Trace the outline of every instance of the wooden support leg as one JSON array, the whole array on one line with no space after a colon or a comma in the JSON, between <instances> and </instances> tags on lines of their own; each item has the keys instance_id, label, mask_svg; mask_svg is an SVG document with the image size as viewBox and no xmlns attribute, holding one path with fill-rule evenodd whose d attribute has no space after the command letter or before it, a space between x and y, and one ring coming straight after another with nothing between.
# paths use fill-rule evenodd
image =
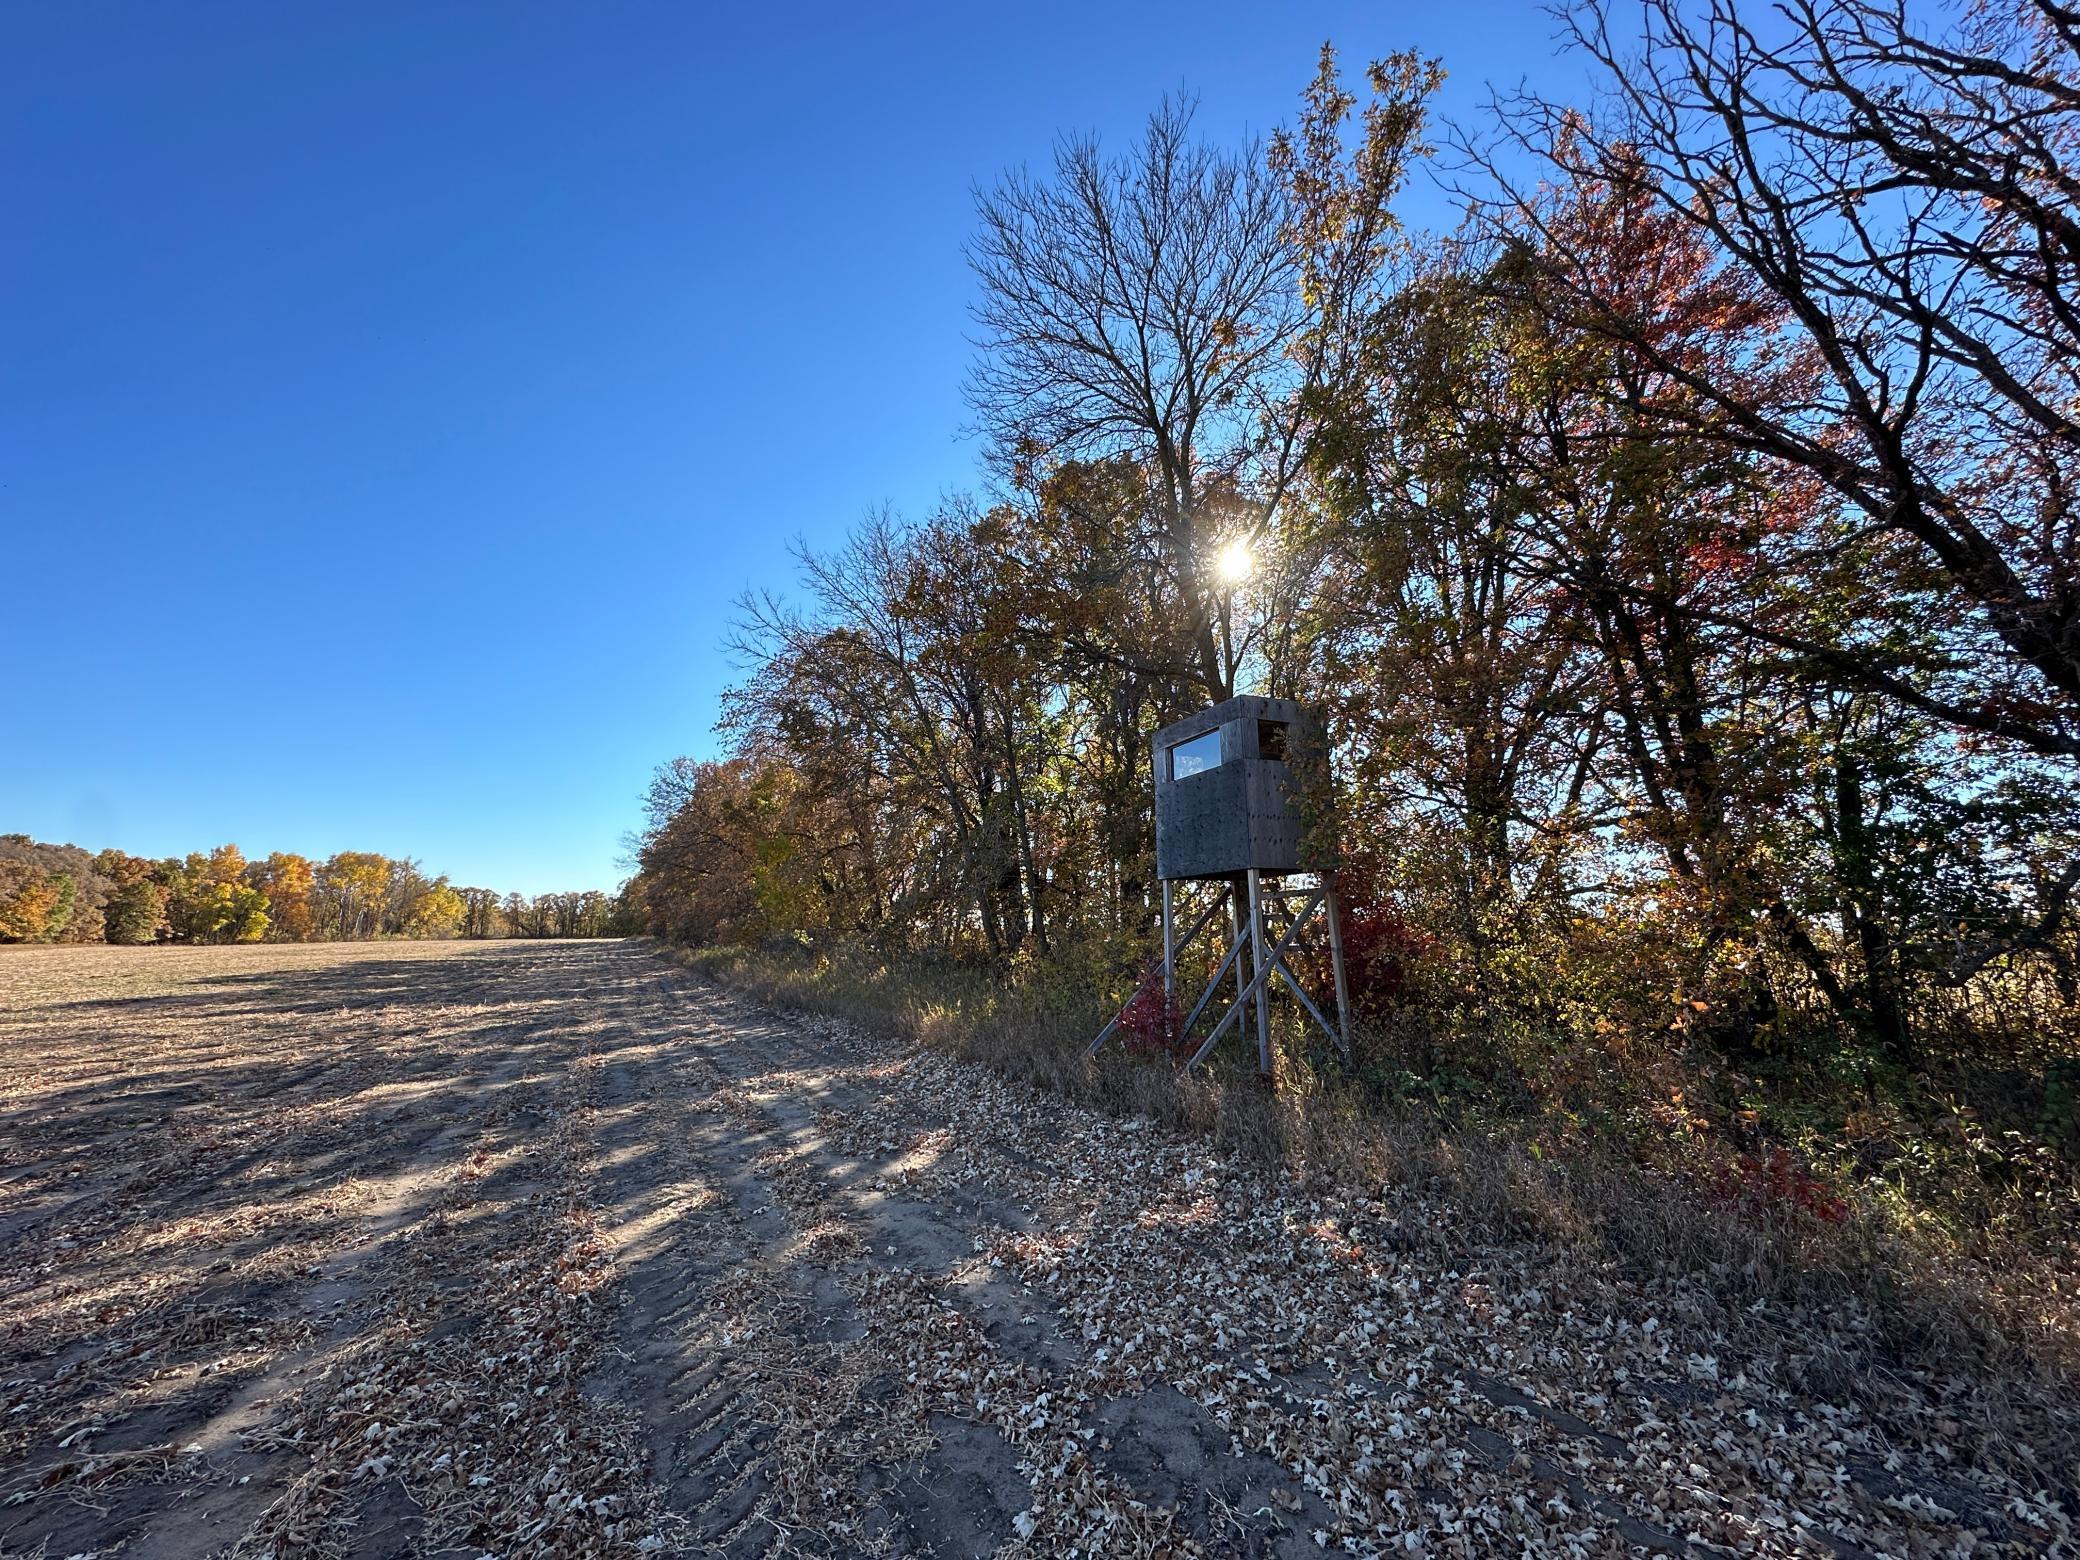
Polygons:
<instances>
[{"instance_id":1,"label":"wooden support leg","mask_svg":"<svg viewBox=\"0 0 2080 1560\"><path fill-rule=\"evenodd\" d=\"M1232 880L1227 898L1227 906L1230 929L1230 947L1239 947L1243 944L1245 929L1243 910L1245 892L1244 879L1239 876ZM1247 984L1243 962L1238 958L1236 962L1236 978L1237 1002L1241 1001Z\"/></svg>"},{"instance_id":2,"label":"wooden support leg","mask_svg":"<svg viewBox=\"0 0 2080 1560\"><path fill-rule=\"evenodd\" d=\"M1176 950L1174 936L1173 901L1173 884L1168 878L1161 881L1162 968L1166 1016L1175 1003L1175 972Z\"/></svg>"},{"instance_id":3,"label":"wooden support leg","mask_svg":"<svg viewBox=\"0 0 2080 1560\"><path fill-rule=\"evenodd\" d=\"M1325 899L1341 1051L1346 1065L1352 1061L1352 1017L1340 924L1340 906L1332 888L1326 892Z\"/></svg>"},{"instance_id":4,"label":"wooden support leg","mask_svg":"<svg viewBox=\"0 0 2080 1560\"><path fill-rule=\"evenodd\" d=\"M1246 875L1253 984L1256 989L1256 1012L1260 1076L1267 1081L1274 1075L1269 1024L1269 996L1265 977L1266 963L1259 872L1252 867Z\"/></svg>"}]
</instances>

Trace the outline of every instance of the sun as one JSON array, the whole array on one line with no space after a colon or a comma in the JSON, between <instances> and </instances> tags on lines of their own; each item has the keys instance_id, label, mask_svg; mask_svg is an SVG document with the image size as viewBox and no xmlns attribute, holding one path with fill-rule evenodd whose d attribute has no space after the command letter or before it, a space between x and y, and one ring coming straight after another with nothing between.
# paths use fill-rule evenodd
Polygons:
<instances>
[{"instance_id":1,"label":"sun","mask_svg":"<svg viewBox=\"0 0 2080 1560\"><path fill-rule=\"evenodd\" d=\"M1237 586L1249 580L1255 572L1255 560L1247 541L1237 540L1227 545L1217 556L1215 562L1216 578L1225 586Z\"/></svg>"}]
</instances>

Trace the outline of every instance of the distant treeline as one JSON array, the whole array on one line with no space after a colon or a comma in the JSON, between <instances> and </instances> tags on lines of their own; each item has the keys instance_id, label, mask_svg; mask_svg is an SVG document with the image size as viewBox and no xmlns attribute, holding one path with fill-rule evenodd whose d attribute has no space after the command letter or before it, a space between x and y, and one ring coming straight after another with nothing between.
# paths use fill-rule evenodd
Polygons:
<instances>
[{"instance_id":1,"label":"distant treeline","mask_svg":"<svg viewBox=\"0 0 2080 1560\"><path fill-rule=\"evenodd\" d=\"M37 843L25 834L0 835L0 943L163 943L350 941L380 938L597 937L624 933L622 902L597 890L528 896L452 885L446 876L428 877L416 861L348 850L320 862L282 851L251 861L232 843L182 857L150 859L111 849L92 854L78 846Z\"/></svg>"}]
</instances>

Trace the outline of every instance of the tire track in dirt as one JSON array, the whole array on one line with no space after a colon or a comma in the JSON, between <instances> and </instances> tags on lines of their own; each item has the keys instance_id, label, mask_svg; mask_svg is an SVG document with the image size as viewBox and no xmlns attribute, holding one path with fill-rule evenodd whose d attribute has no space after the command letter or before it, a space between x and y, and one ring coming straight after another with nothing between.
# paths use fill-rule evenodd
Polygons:
<instances>
[{"instance_id":1,"label":"tire track in dirt","mask_svg":"<svg viewBox=\"0 0 2080 1560\"><path fill-rule=\"evenodd\" d=\"M522 1114L563 1062L555 1036L571 994L567 971L539 952L527 966L478 951L267 950L290 967L236 970L254 950L93 950L111 961L154 960L165 994L21 1004L8 1028L42 1019L33 1053L5 1034L6 1111L47 1179L86 1187L68 1202L20 1220L6 1243L12 1272L27 1275L6 1292L4 1506L0 1506L0 1546L181 1556L212 1554L237 1540L309 1459L301 1448L246 1445L289 1393L307 1387L381 1325L378 1298L472 1142L502 1115ZM74 1035L52 1029L53 1011L95 1015ZM109 1150L144 1138L150 1157L128 1164ZM42 1073L34 1093L19 1081L32 1068Z\"/></svg>"},{"instance_id":2,"label":"tire track in dirt","mask_svg":"<svg viewBox=\"0 0 2080 1560\"><path fill-rule=\"evenodd\" d=\"M239 1553L417 1554L460 1547L496 1553L632 1553L657 1539L659 1515L629 1434L633 1415L580 1392L597 1352L616 1274L591 1202L594 1116L619 971L586 955L558 971L539 1032L548 1040L534 1073L486 1114L464 1157L446 1167L428 1216L400 1234L372 1318L267 1433L268 1445L309 1450L310 1465L240 1541Z\"/></svg>"},{"instance_id":3,"label":"tire track in dirt","mask_svg":"<svg viewBox=\"0 0 2080 1560\"><path fill-rule=\"evenodd\" d=\"M596 1197L620 1279L610 1345L585 1389L597 1401L638 1404L646 1473L675 1520L670 1542L678 1552L762 1553L769 1532L751 1521L767 1490L760 1455L771 1435L752 1374L739 1359L729 1291L752 1288L736 1275L764 1245L753 1210L741 1209L692 1145L702 1125L697 1101L676 1085L674 1055L680 1036L654 1012L625 1012L621 1042L601 1078L595 1142Z\"/></svg>"},{"instance_id":4,"label":"tire track in dirt","mask_svg":"<svg viewBox=\"0 0 2080 1560\"><path fill-rule=\"evenodd\" d=\"M150 1547L177 1556L222 1542L226 1534L245 1536L262 1518L280 1481L280 1455L264 1450L271 1408L348 1353L367 1327L401 1242L411 1239L429 1220L464 1149L496 1109L494 1102L521 1080L530 1058L517 1049L498 1057L487 1071L462 1081L439 1115L405 1137L387 1174L369 1181L356 1211L359 1228L353 1243L326 1254L304 1270L310 1281L295 1303L311 1325L310 1341L280 1357L195 1429L186 1446L196 1448L214 1479L183 1511L182 1522L155 1531Z\"/></svg>"},{"instance_id":5,"label":"tire track in dirt","mask_svg":"<svg viewBox=\"0 0 2080 1560\"><path fill-rule=\"evenodd\" d=\"M685 1520L685 1552L753 1555L777 1548L814 1553L884 1547L871 1520L879 1502L856 1499L861 1471L907 1460L926 1438L886 1413L875 1388L881 1365L860 1348L869 1327L837 1273L859 1248L859 1234L827 1208L801 1219L802 1205L784 1185L788 1168L779 1141L750 1120L709 1053L727 1037L662 997L670 982L652 979L651 1068L643 1075L630 1068L607 1089L628 1102L623 1129L603 1121L600 1141L610 1164L616 1142L650 1145L644 1153L622 1152L605 1201L623 1212L616 1250L626 1278L619 1359L595 1389L651 1405L646 1418L654 1470L671 1509ZM666 1209L694 1210L697 1218L663 1217ZM964 1538L958 1552L983 1552Z\"/></svg>"},{"instance_id":6,"label":"tire track in dirt","mask_svg":"<svg viewBox=\"0 0 2080 1560\"><path fill-rule=\"evenodd\" d=\"M791 1023L757 1011L719 991L674 985L700 1044L690 1069L736 1123L732 1152L765 1172L799 1239L858 1253L837 1270L869 1328L859 1350L871 1360L908 1362L913 1371L882 1390L901 1407L915 1451L906 1461L860 1466L855 1533L893 1552L983 1553L1033 1534L1041 1488L1103 1509L1113 1523L1106 1552L1317 1552L1286 1523L1270 1492L1291 1487L1283 1471L1262 1458L1239 1456L1181 1398L1155 1399L1136 1417L1116 1416L1092 1394L1088 1353L1041 1296L1014 1283L984 1253L1034 1227L1035 1211L1003 1190L1013 1179L941 1178L926 1196L904 1196L903 1184L946 1145L944 1124L928 1110L893 1117L880 1084L899 1063L892 1048L860 1040L841 1026ZM826 1434L828 1418L791 1428L794 1436Z\"/></svg>"},{"instance_id":7,"label":"tire track in dirt","mask_svg":"<svg viewBox=\"0 0 2080 1560\"><path fill-rule=\"evenodd\" d=\"M955 1534L911 1529L903 1536L948 1554L977 1552L1031 1533L1043 1491L1076 1510L1129 1520L1103 1529L1103 1551L1238 1554L1318 1554L1298 1519L1320 1514L1284 1468L1239 1447L1195 1402L1162 1385L1130 1396L1107 1397L1105 1374L1076 1330L1040 1291L1015 1282L990 1252L1034 1234L1087 1222L1095 1210L1046 1186L1023 1202L1008 1187L1031 1187L1044 1160L972 1123L957 1141L943 1110L886 1085L909 1066L900 1048L865 1040L840 1023L775 1017L716 989L681 986L680 999L711 1008L709 1064L757 1115L746 1130L813 1172L799 1196L811 1218L835 1200L863 1224L869 1283L902 1285L973 1327L980 1348L955 1374L962 1380L998 1378L1006 1400L1041 1403L1048 1435L1036 1436L1001 1404L944 1392L927 1417L954 1483L977 1483L962 1463L980 1438L998 1452L1018 1442L1028 1455L986 1483L993 1497L986 1519ZM940 1168L949 1155L962 1163L956 1174Z\"/></svg>"}]
</instances>

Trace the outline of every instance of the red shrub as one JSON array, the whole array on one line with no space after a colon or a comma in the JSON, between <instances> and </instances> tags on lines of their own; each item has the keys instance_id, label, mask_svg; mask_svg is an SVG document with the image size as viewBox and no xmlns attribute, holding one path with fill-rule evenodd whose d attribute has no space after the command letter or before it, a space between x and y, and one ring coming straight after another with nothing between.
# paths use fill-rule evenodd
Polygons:
<instances>
[{"instance_id":1,"label":"red shrub","mask_svg":"<svg viewBox=\"0 0 2080 1560\"><path fill-rule=\"evenodd\" d=\"M1355 1011L1374 1020L1388 1016L1408 992L1414 969L1437 941L1396 909L1378 886L1376 874L1361 867L1345 867L1336 874L1335 886L1340 912L1346 972Z\"/></svg>"},{"instance_id":2,"label":"red shrub","mask_svg":"<svg viewBox=\"0 0 2080 1560\"><path fill-rule=\"evenodd\" d=\"M1743 1155L1718 1170L1707 1192L1712 1202L1762 1221L1841 1223L1849 1213L1848 1203L1779 1146L1759 1154Z\"/></svg>"},{"instance_id":3,"label":"red shrub","mask_svg":"<svg viewBox=\"0 0 2080 1560\"><path fill-rule=\"evenodd\" d=\"M1181 1035L1183 1012L1174 998L1166 1000L1159 970L1147 976L1120 1015L1119 1028L1123 1044L1130 1054L1148 1055L1160 1052L1175 1055L1185 1054L1186 1045Z\"/></svg>"}]
</instances>

